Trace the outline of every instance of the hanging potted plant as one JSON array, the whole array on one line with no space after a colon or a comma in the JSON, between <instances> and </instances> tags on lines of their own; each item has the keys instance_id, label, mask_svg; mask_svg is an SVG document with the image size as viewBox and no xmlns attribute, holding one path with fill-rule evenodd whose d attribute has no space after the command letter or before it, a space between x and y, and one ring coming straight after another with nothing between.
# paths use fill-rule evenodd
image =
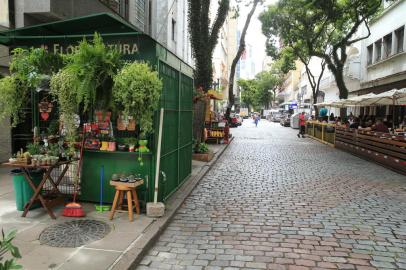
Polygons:
<instances>
[{"instance_id":1,"label":"hanging potted plant","mask_svg":"<svg viewBox=\"0 0 406 270\"><path fill-rule=\"evenodd\" d=\"M162 82L159 78L157 72L152 70L148 64L141 62L134 62L132 63L127 63L118 73L114 78L113 95L115 101L123 112L124 116L136 119L138 121L140 128L140 139L144 139L139 141L140 145L146 146L147 142L144 141L153 129L153 116L158 107L160 96L162 89Z\"/></svg>"},{"instance_id":2,"label":"hanging potted plant","mask_svg":"<svg viewBox=\"0 0 406 270\"><path fill-rule=\"evenodd\" d=\"M23 107L26 106L31 97L31 92L35 90L39 91L42 90L39 86L44 79L49 78L49 75L58 70L63 64L62 57L58 54L47 53L44 49L38 48L27 49L17 48L12 51L12 59L10 63L10 75L0 79L0 120L6 118L11 118L11 125L14 127L23 120L25 116Z\"/></svg>"}]
</instances>

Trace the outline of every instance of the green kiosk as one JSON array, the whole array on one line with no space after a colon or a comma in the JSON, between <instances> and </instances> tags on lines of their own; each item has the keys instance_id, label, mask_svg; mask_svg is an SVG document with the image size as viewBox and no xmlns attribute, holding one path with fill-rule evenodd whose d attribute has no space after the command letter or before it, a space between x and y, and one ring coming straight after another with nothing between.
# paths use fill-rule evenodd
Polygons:
<instances>
[{"instance_id":1,"label":"green kiosk","mask_svg":"<svg viewBox=\"0 0 406 270\"><path fill-rule=\"evenodd\" d=\"M190 175L192 166L192 149L193 145L192 128L193 69L149 36L139 31L132 25L109 13L101 13L88 16L75 18L0 32L0 44L8 46L12 49L18 47L42 47L51 52L58 53L62 52L66 53L73 52L80 41L84 38L92 38L96 31L102 36L105 43L119 50L126 60L137 60L147 62L157 70L163 82L163 88L160 105L165 110L163 127L160 169L164 173L160 175L159 201L164 201L173 194ZM155 111L154 122L154 132L149 141L148 147L150 152L141 154L143 166L138 162L139 152L110 152L94 150L85 150L82 170L81 185L81 201L98 202L100 197L100 167L104 166L103 198L105 203L111 203L113 199L115 190L108 184L113 173L128 173L139 174L144 180L144 185L138 190L140 201L147 202L153 200L157 142L159 113ZM35 126L41 126L37 106L32 105L31 118L27 120L31 123L30 131ZM37 104L38 100L34 96L31 104Z\"/></svg>"}]
</instances>

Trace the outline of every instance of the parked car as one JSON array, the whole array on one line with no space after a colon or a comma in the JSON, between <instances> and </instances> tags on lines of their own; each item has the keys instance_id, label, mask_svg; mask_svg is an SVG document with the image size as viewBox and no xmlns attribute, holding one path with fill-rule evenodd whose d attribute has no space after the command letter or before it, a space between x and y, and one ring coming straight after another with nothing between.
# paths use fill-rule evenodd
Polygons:
<instances>
[{"instance_id":1,"label":"parked car","mask_svg":"<svg viewBox=\"0 0 406 270\"><path fill-rule=\"evenodd\" d=\"M236 115L237 114L232 113L231 115L230 113L230 124L229 122L230 127L237 127L241 125L241 123L239 123L239 121Z\"/></svg>"},{"instance_id":2,"label":"parked car","mask_svg":"<svg viewBox=\"0 0 406 270\"><path fill-rule=\"evenodd\" d=\"M290 116L289 114L285 114L281 116L280 121L281 126L288 127L290 127Z\"/></svg>"},{"instance_id":3,"label":"parked car","mask_svg":"<svg viewBox=\"0 0 406 270\"><path fill-rule=\"evenodd\" d=\"M272 113L270 117L270 121L275 122L280 122L281 120L282 115L279 113Z\"/></svg>"}]
</instances>

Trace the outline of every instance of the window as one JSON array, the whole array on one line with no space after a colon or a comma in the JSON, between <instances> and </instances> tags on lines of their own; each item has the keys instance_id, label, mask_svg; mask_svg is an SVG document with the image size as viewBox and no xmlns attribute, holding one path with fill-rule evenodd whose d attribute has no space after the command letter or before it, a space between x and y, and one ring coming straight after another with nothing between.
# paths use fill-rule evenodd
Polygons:
<instances>
[{"instance_id":1,"label":"window","mask_svg":"<svg viewBox=\"0 0 406 270\"><path fill-rule=\"evenodd\" d=\"M373 61L372 62L373 58L373 44L372 44L368 46L367 49L367 65L371 65Z\"/></svg>"},{"instance_id":2,"label":"window","mask_svg":"<svg viewBox=\"0 0 406 270\"><path fill-rule=\"evenodd\" d=\"M396 45L396 53L399 53L404 51L403 46L404 48L404 27L401 27L395 31Z\"/></svg>"},{"instance_id":3,"label":"window","mask_svg":"<svg viewBox=\"0 0 406 270\"><path fill-rule=\"evenodd\" d=\"M172 40L175 41L176 41L176 36L175 32L176 28L176 22L173 18L172 21Z\"/></svg>"},{"instance_id":4,"label":"window","mask_svg":"<svg viewBox=\"0 0 406 270\"><path fill-rule=\"evenodd\" d=\"M390 56L392 52L392 33L391 33L387 35L383 38L383 47L384 49L383 54L384 52L383 58L386 58Z\"/></svg>"},{"instance_id":5,"label":"window","mask_svg":"<svg viewBox=\"0 0 406 270\"><path fill-rule=\"evenodd\" d=\"M375 45L375 60L374 58L375 62L381 61L380 60L382 59L381 55L382 56L381 52L382 46L382 40L379 40L374 43Z\"/></svg>"}]
</instances>

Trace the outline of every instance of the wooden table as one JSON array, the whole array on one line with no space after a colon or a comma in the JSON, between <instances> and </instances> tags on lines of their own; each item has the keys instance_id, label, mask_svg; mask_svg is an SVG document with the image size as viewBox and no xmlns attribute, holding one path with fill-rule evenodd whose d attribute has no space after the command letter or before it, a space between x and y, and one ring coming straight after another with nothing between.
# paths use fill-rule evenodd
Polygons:
<instances>
[{"instance_id":1,"label":"wooden table","mask_svg":"<svg viewBox=\"0 0 406 270\"><path fill-rule=\"evenodd\" d=\"M65 200L62 194L58 188L58 186L62 180L68 170L69 166L72 161L61 161L51 166L44 165L36 166L27 164L17 163L2 163L3 166L18 168L22 171L26 180L34 192L28 203L24 206L24 211L21 217L26 217L28 212L31 207L35 202L40 201L41 205L48 213L52 219L56 219L55 215L51 209L57 205L64 204ZM30 169L41 169L45 170L44 174L40 183L38 186L35 186L34 182L30 175L28 171ZM56 168L63 165L66 165L56 181L51 177L51 172ZM52 186L52 190L48 192L45 196L40 193L42 192L47 179Z\"/></svg>"}]
</instances>

